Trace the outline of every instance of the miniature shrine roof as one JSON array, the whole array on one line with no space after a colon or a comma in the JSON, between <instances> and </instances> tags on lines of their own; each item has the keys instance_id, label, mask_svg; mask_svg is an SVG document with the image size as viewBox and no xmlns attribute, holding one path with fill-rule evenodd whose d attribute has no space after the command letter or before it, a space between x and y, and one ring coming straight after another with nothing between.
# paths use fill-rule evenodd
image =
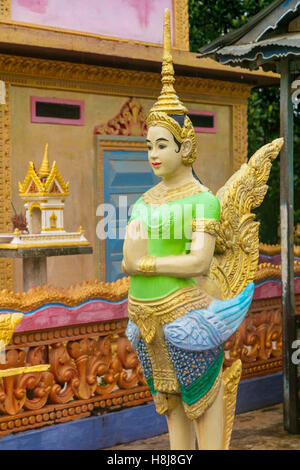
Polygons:
<instances>
[{"instance_id":1,"label":"miniature shrine roof","mask_svg":"<svg viewBox=\"0 0 300 470\"><path fill-rule=\"evenodd\" d=\"M212 57L220 63L225 65L240 66L255 69L261 66L266 70L270 70L277 71L277 62L280 58L290 55L294 57L300 56L300 0L276 0L256 15L245 25L238 29L218 38L200 49L201 57L208 56Z\"/></svg>"},{"instance_id":2,"label":"miniature shrine roof","mask_svg":"<svg viewBox=\"0 0 300 470\"><path fill-rule=\"evenodd\" d=\"M58 169L56 162L54 160L51 170L50 170L48 158L48 144L46 144L44 156L40 170L37 173L33 162L29 162L29 168L23 184L19 183L19 193L20 197L37 196L45 196L50 197L65 196L69 195L68 191L69 183L65 183L65 182Z\"/></svg>"}]
</instances>

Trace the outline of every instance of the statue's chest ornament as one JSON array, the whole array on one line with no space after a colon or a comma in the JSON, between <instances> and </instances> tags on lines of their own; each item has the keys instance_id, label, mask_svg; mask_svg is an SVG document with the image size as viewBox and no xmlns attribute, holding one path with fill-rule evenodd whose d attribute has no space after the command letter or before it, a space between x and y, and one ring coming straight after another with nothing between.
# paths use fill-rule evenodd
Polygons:
<instances>
[{"instance_id":1,"label":"statue's chest ornament","mask_svg":"<svg viewBox=\"0 0 300 470\"><path fill-rule=\"evenodd\" d=\"M201 185L197 181L193 181L177 188L171 189L167 188L163 183L160 183L143 194L142 198L144 203L153 207L157 207L167 203L176 201L183 198L197 194L203 192Z\"/></svg>"}]
</instances>

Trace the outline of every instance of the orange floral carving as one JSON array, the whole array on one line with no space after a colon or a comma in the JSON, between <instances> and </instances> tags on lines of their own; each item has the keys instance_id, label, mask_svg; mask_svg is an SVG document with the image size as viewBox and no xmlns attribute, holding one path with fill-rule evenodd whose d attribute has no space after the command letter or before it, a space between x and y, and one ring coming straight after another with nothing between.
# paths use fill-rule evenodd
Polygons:
<instances>
[{"instance_id":1,"label":"orange floral carving","mask_svg":"<svg viewBox=\"0 0 300 470\"><path fill-rule=\"evenodd\" d=\"M146 137L146 115L144 109L136 98L130 98L122 107L119 113L112 119L105 124L100 125L95 127L94 133L102 135L114 135L137 136Z\"/></svg>"}]
</instances>

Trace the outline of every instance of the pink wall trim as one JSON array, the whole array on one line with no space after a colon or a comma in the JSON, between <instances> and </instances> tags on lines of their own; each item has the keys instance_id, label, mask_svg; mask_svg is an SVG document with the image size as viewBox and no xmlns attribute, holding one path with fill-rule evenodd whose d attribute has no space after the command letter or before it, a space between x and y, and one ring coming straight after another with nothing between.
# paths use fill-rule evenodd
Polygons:
<instances>
[{"instance_id":1,"label":"pink wall trim","mask_svg":"<svg viewBox=\"0 0 300 470\"><path fill-rule=\"evenodd\" d=\"M57 98L46 98L42 97L32 96L31 99L31 122L36 123L50 123L55 124L76 125L80 126L84 125L85 109L84 105L84 101L74 100L61 99ZM41 102L55 103L64 104L79 105L81 109L81 116L80 120L76 120L59 118L44 117L36 116L36 101Z\"/></svg>"},{"instance_id":2,"label":"pink wall trim","mask_svg":"<svg viewBox=\"0 0 300 470\"><path fill-rule=\"evenodd\" d=\"M126 318L128 317L128 303L127 299L117 303L107 302L103 300L96 299L94 300L71 308L65 305L48 304L33 313L27 313L15 330L16 332L31 331L62 327L110 320ZM0 315L6 313L1 311Z\"/></svg>"},{"instance_id":3,"label":"pink wall trim","mask_svg":"<svg viewBox=\"0 0 300 470\"><path fill-rule=\"evenodd\" d=\"M281 297L282 293L282 288L281 281L278 280L268 279L255 286L255 290L253 299L255 300L260 299L273 298L277 297ZM294 282L295 290L295 294L300 294L300 277L295 277Z\"/></svg>"},{"instance_id":4,"label":"pink wall trim","mask_svg":"<svg viewBox=\"0 0 300 470\"><path fill-rule=\"evenodd\" d=\"M260 254L259 257L259 264L265 263L269 263L273 265L281 265L281 254L274 255L270 255ZM294 260L300 262L300 257L298 257L294 256Z\"/></svg>"},{"instance_id":5,"label":"pink wall trim","mask_svg":"<svg viewBox=\"0 0 300 470\"><path fill-rule=\"evenodd\" d=\"M17 332L33 331L91 323L112 320L124 319L128 317L128 300L126 298L117 302L113 302L97 299L86 301L73 308L63 304L47 304L32 312L25 313L22 320L15 330ZM254 300L280 297L282 288L280 280L268 279L256 285L255 284ZM295 293L300 294L300 276L295 277ZM12 311L4 309L0 314L10 313Z\"/></svg>"},{"instance_id":6,"label":"pink wall trim","mask_svg":"<svg viewBox=\"0 0 300 470\"><path fill-rule=\"evenodd\" d=\"M281 265L281 254L269 256L268 255L260 254L259 257L259 264L268 263L269 263L273 265ZM296 256L295 259L297 259Z\"/></svg>"},{"instance_id":7,"label":"pink wall trim","mask_svg":"<svg viewBox=\"0 0 300 470\"><path fill-rule=\"evenodd\" d=\"M195 132L208 133L216 133L217 131L217 121L216 112L204 111L200 111L190 110L189 109L188 114L193 115L204 115L213 116L214 118L214 126L213 128L199 127L194 127Z\"/></svg>"}]
</instances>

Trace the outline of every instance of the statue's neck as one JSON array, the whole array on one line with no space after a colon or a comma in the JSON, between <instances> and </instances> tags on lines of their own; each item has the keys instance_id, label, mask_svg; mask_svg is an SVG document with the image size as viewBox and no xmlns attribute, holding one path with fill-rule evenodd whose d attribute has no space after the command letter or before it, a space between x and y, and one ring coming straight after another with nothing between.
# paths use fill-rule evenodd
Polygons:
<instances>
[{"instance_id":1,"label":"statue's neck","mask_svg":"<svg viewBox=\"0 0 300 470\"><path fill-rule=\"evenodd\" d=\"M162 178L163 185L171 189L172 188L179 187L194 181L194 178L192 172L192 167L190 166L185 166L180 168L180 170L173 174Z\"/></svg>"}]
</instances>

